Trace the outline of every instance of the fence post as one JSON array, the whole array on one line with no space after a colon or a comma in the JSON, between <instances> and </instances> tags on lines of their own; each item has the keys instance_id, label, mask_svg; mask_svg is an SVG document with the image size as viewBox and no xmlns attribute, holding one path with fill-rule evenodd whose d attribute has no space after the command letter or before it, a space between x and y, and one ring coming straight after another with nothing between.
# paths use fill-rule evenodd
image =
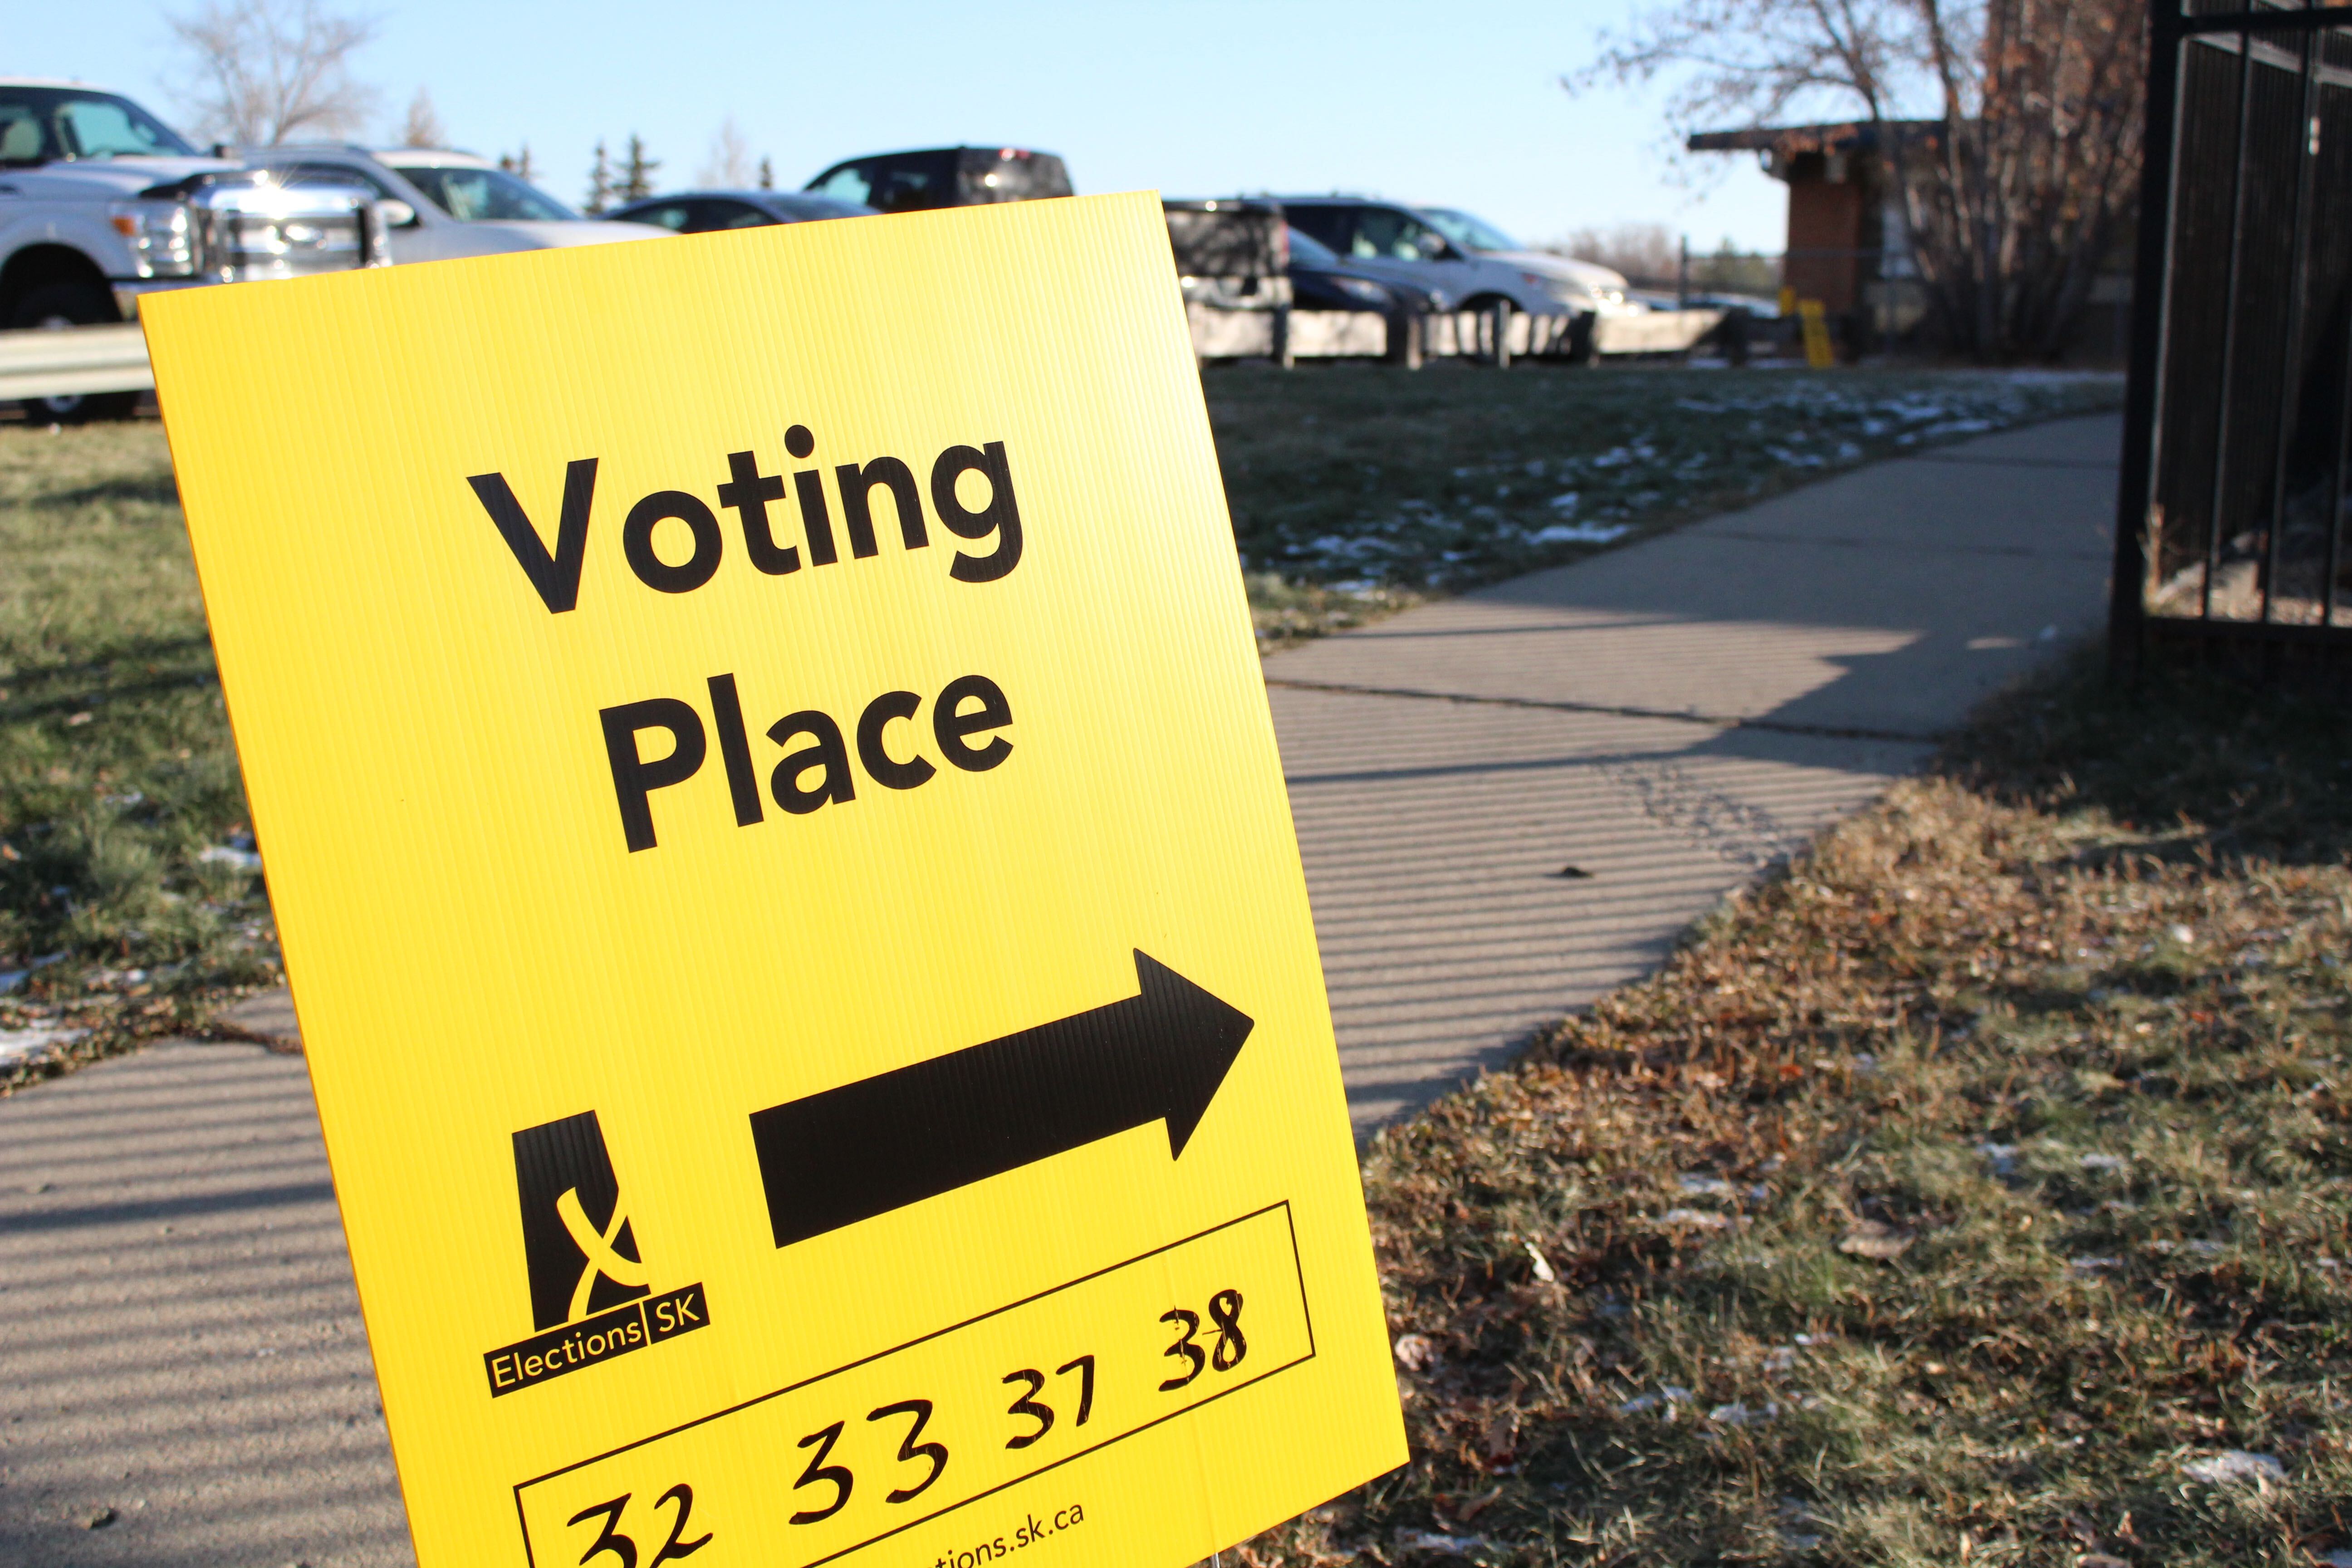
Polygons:
<instances>
[{"instance_id":1,"label":"fence post","mask_svg":"<svg viewBox=\"0 0 2352 1568\"><path fill-rule=\"evenodd\" d=\"M1290 324L1291 309L1287 306L1276 306L1272 312L1272 355L1274 362L1278 368L1288 370L1295 368L1295 359L1291 342Z\"/></svg>"},{"instance_id":2,"label":"fence post","mask_svg":"<svg viewBox=\"0 0 2352 1568\"><path fill-rule=\"evenodd\" d=\"M1486 314L1493 340L1491 362L1497 369L1507 369L1511 362L1509 333L1511 305L1506 300L1496 300Z\"/></svg>"},{"instance_id":3,"label":"fence post","mask_svg":"<svg viewBox=\"0 0 2352 1568\"><path fill-rule=\"evenodd\" d=\"M1407 306L1401 305L1387 315L1387 341L1385 357L1388 363L1416 372L1423 367L1423 316Z\"/></svg>"},{"instance_id":4,"label":"fence post","mask_svg":"<svg viewBox=\"0 0 2352 1568\"><path fill-rule=\"evenodd\" d=\"M2167 0L2149 0L2149 57L2146 80L2143 166L2131 311L2132 326L2118 489L2108 631L2108 670L2112 679L2134 679L2141 664L2145 626L2150 491L2157 452L2156 420L2169 281L2170 206L2177 147L2177 103L2182 7Z\"/></svg>"}]
</instances>

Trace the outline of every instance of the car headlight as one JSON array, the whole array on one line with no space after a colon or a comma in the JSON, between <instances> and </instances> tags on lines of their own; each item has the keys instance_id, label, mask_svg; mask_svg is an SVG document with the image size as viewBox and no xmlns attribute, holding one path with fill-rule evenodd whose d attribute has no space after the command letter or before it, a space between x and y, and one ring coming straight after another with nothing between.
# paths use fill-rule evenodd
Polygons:
<instances>
[{"instance_id":1,"label":"car headlight","mask_svg":"<svg viewBox=\"0 0 2352 1568\"><path fill-rule=\"evenodd\" d=\"M143 278L191 277L196 269L196 242L187 206L178 202L142 201L116 204L110 209L112 226L131 242L136 276Z\"/></svg>"}]
</instances>

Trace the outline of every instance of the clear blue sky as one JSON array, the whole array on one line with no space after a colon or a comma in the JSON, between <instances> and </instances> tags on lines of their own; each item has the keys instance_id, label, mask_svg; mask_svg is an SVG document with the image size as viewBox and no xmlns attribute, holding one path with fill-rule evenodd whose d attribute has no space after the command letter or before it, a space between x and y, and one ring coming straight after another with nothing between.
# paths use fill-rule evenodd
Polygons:
<instances>
[{"instance_id":1,"label":"clear blue sky","mask_svg":"<svg viewBox=\"0 0 2352 1568\"><path fill-rule=\"evenodd\" d=\"M357 74L383 91L373 135L387 133L419 85L428 89L455 144L493 155L529 142L543 184L577 203L593 143L643 134L671 188L694 182L723 116L730 115L787 186L852 153L961 142L1040 146L1064 154L1082 192L1155 187L1169 195L1341 189L1469 207L1531 242L1627 221L1662 221L1707 249L1727 235L1744 247L1778 249L1784 222L1782 191L1745 157L1725 158L1698 189L1678 185L1667 161L1660 92L1612 90L1571 100L1556 79L1592 58L1597 28L1622 22L1629 0L1504 0L1463 5L1385 0L999 1L986 5L877 0L818 6L694 0L581 0L560 5L448 0L321 1L328 8L369 9L381 17L381 36L356 58ZM0 70L108 84L175 119L170 7L26 5L14 6Z\"/></svg>"}]
</instances>

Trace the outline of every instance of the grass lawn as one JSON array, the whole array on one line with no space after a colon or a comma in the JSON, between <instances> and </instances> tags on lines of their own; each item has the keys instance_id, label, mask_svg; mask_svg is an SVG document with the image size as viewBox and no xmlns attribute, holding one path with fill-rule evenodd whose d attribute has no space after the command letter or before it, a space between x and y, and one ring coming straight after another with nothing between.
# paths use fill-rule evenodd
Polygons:
<instances>
[{"instance_id":1,"label":"grass lawn","mask_svg":"<svg viewBox=\"0 0 2352 1568\"><path fill-rule=\"evenodd\" d=\"M2047 416L2116 407L2123 387L2116 376L1927 371L1715 371L1636 366L1589 370L1531 363L1504 374L1450 361L1417 372L1359 362L1306 362L1291 373L1248 362L1210 367L1202 380L1262 640L1276 642L1353 623L1433 592L1456 590L1562 562L1875 458Z\"/></svg>"},{"instance_id":2,"label":"grass lawn","mask_svg":"<svg viewBox=\"0 0 2352 1568\"><path fill-rule=\"evenodd\" d=\"M1411 1467L1244 1549L1242 1563L2159 1564L2352 1563L2352 714L2201 682L2123 696L2085 665L1996 705L1933 771L1832 832L1790 870L1705 921L1660 976L1613 994L1524 1058L1375 1141L1365 1171L1412 1445Z\"/></svg>"},{"instance_id":3,"label":"grass lawn","mask_svg":"<svg viewBox=\"0 0 2352 1568\"><path fill-rule=\"evenodd\" d=\"M277 978L278 957L161 428L147 421L59 430L0 422L0 1092L163 1032L198 1027L222 1000ZM1733 372L1527 366L1505 374L1449 363L1418 372L1335 362L1283 373L1263 365L1213 366L1203 377L1261 637L1270 643L1352 623L1414 598L1567 560L1868 458L2056 413L2112 406L2121 392L2116 378L1939 372Z\"/></svg>"},{"instance_id":4,"label":"grass lawn","mask_svg":"<svg viewBox=\"0 0 2352 1568\"><path fill-rule=\"evenodd\" d=\"M162 1031L192 1026L220 1000L275 975L274 933L246 824L243 795L162 430L152 422L58 430L0 425L0 1051L34 1049L0 1061L0 1090Z\"/></svg>"},{"instance_id":5,"label":"grass lawn","mask_svg":"<svg viewBox=\"0 0 2352 1568\"><path fill-rule=\"evenodd\" d=\"M1377 1139L1365 1167L1415 1454L1410 1468L1243 1549L1246 1563L2299 1563L2352 1551L2352 716L2191 680L2118 695L2079 668L2008 700L1918 778L1699 929L1664 973L1564 1025L1524 1058ZM0 424L0 1051L42 1034L46 1053L0 1062L0 1092L159 1031L195 1026L220 999L275 977L278 960L161 431L147 423L59 432ZM1881 374L1516 371L1213 368L1206 381L1262 630L1275 639L1574 554L1907 445L2113 401L2112 381Z\"/></svg>"}]
</instances>

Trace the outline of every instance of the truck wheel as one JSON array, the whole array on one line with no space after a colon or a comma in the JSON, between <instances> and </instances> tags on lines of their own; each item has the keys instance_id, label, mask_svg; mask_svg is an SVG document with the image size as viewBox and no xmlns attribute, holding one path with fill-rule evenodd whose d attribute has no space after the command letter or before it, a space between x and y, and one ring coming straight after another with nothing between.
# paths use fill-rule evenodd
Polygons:
<instances>
[{"instance_id":1,"label":"truck wheel","mask_svg":"<svg viewBox=\"0 0 2352 1568\"><path fill-rule=\"evenodd\" d=\"M106 291L89 285L71 282L49 284L31 290L17 304L7 321L10 329L62 330L77 326L117 322L121 319ZM39 424L66 424L129 418L139 402L136 392L59 395L26 399L23 405L27 419Z\"/></svg>"}]
</instances>

